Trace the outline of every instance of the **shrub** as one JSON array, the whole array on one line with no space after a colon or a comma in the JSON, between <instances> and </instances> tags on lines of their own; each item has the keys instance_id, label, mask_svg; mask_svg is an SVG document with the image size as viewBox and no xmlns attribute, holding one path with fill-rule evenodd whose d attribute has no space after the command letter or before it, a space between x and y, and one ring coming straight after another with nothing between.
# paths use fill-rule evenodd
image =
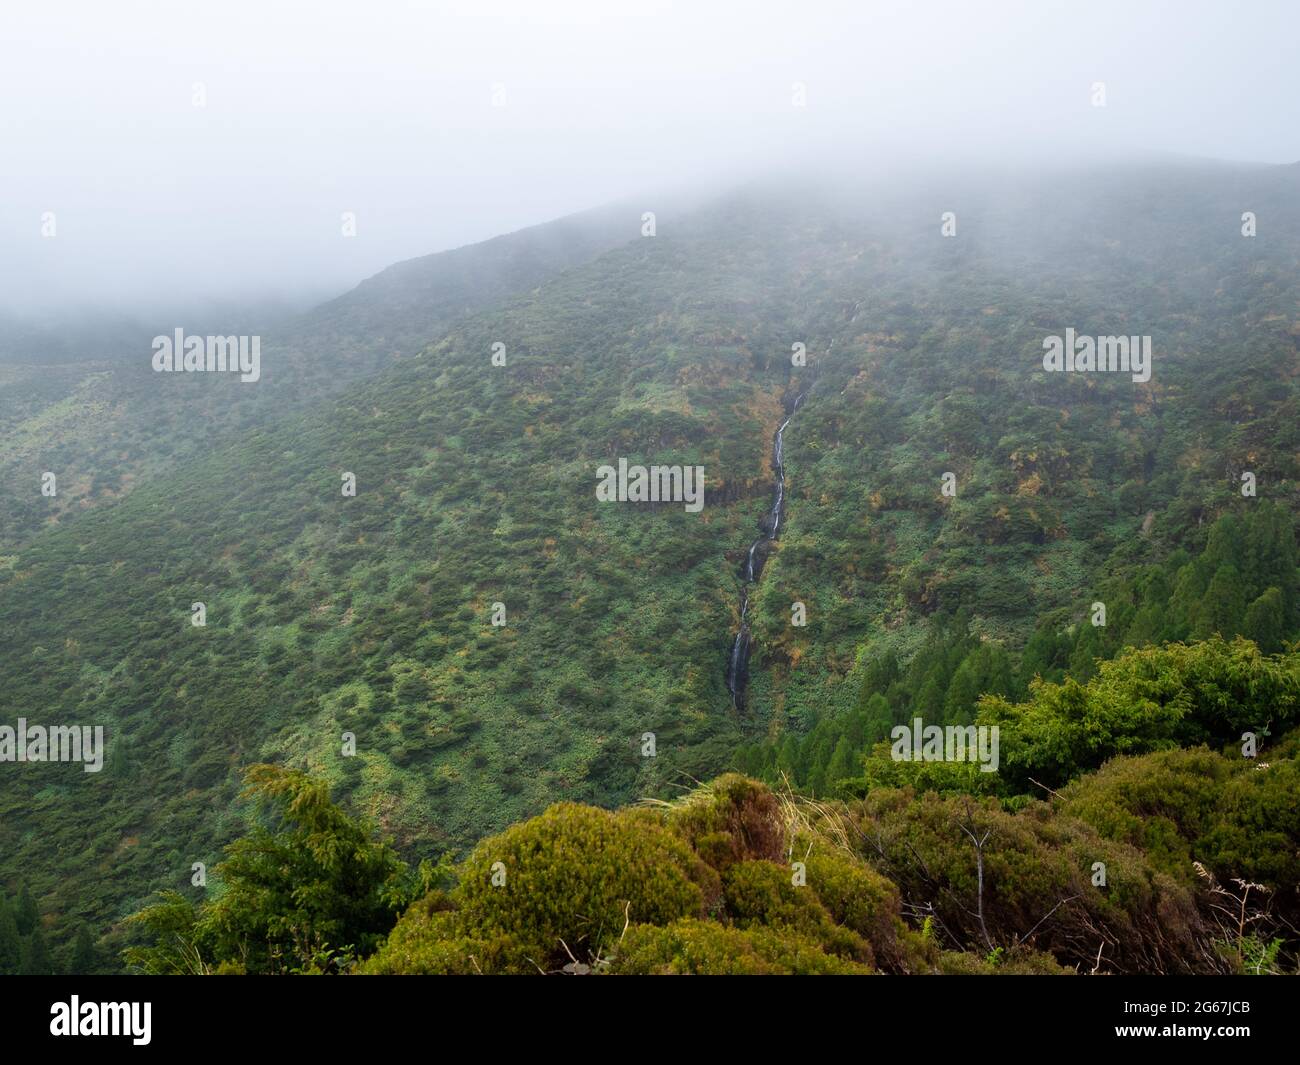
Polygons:
<instances>
[{"instance_id":1,"label":"shrub","mask_svg":"<svg viewBox=\"0 0 1300 1065\"><path fill-rule=\"evenodd\" d=\"M1263 884L1274 891L1280 914L1300 916L1300 901L1295 894L1300 883L1300 762L1293 755L1300 739L1300 733L1262 753L1257 761L1215 753L1203 747L1113 760L1100 770L1061 790L1057 803L1060 812L1090 824L1104 837L1141 848L1156 867L1188 884L1199 884L1192 864L1198 860L1224 882L1237 878Z\"/></svg>"},{"instance_id":2,"label":"shrub","mask_svg":"<svg viewBox=\"0 0 1300 1065\"><path fill-rule=\"evenodd\" d=\"M374 839L368 826L352 817L330 799L328 784L299 771L272 765L255 765L246 770L246 796L260 800L269 812L269 825L260 825L230 845L214 872L223 889L213 900L194 906L174 891L131 917L131 924L144 933L147 943L127 949L125 958L129 965L150 974L201 973L229 962L252 974L328 971L347 968L353 957L367 954L381 944L409 900L408 871L389 844Z\"/></svg>"},{"instance_id":3,"label":"shrub","mask_svg":"<svg viewBox=\"0 0 1300 1065\"><path fill-rule=\"evenodd\" d=\"M580 951L598 952L618 938L627 923L664 924L682 917L704 915L707 901L720 895L717 877L678 837L644 817L621 815L590 807L567 803L554 805L537 818L516 825L478 845L461 870L461 881L452 896L459 909L457 927L472 938L510 935L540 952L542 965ZM499 862L504 866L505 884L493 886L493 866Z\"/></svg>"},{"instance_id":4,"label":"shrub","mask_svg":"<svg viewBox=\"0 0 1300 1065\"><path fill-rule=\"evenodd\" d=\"M938 972L943 975L1076 975L1075 970L1061 966L1050 954L1023 948L1019 948L1010 952L983 957L972 952L941 952L938 961Z\"/></svg>"},{"instance_id":5,"label":"shrub","mask_svg":"<svg viewBox=\"0 0 1300 1065\"><path fill-rule=\"evenodd\" d=\"M870 943L875 962L882 970L893 973L911 973L925 971L932 967L933 959L918 935L907 928L901 918L901 902L898 887L860 860L818 841L809 850L800 839L796 844L797 853L805 854L807 886L812 889L833 920L856 933Z\"/></svg>"},{"instance_id":6,"label":"shrub","mask_svg":"<svg viewBox=\"0 0 1300 1065\"><path fill-rule=\"evenodd\" d=\"M872 973L871 967L827 953L818 944L787 929L778 930L759 927L743 930L708 921L685 919L663 927L640 925L629 928L608 971L615 974L654 975L864 975Z\"/></svg>"},{"instance_id":7,"label":"shrub","mask_svg":"<svg viewBox=\"0 0 1300 1065\"><path fill-rule=\"evenodd\" d=\"M1134 847L1104 839L1084 823L1054 814L1046 804L1035 802L1013 815L991 801L880 789L852 809L866 860L898 885L909 912L931 914L937 938L947 946L983 953L1023 946L1049 951L1060 962L1092 969L1100 947L1104 970L1115 972L1175 972L1218 971L1220 967L1208 945L1209 931L1198 913L1192 891L1155 867ZM984 839L982 914L976 850L966 830ZM1107 867L1107 887L1092 885L1092 869L1098 861Z\"/></svg>"},{"instance_id":8,"label":"shrub","mask_svg":"<svg viewBox=\"0 0 1300 1065\"><path fill-rule=\"evenodd\" d=\"M1300 714L1300 678L1296 656L1266 657L1249 641L1239 638L1229 642L1216 638L1189 645L1173 644L1128 652L1100 666L1098 674L1085 685L1075 683L1035 685L1029 703L1014 705L997 696L981 700L980 722L1002 725L1002 776L1014 792L1033 789L1030 777L1055 788L1117 755L1138 754L1181 746L1239 742L1242 731L1292 725Z\"/></svg>"},{"instance_id":9,"label":"shrub","mask_svg":"<svg viewBox=\"0 0 1300 1065\"><path fill-rule=\"evenodd\" d=\"M790 930L829 953L871 965L874 959L870 943L851 929L837 925L814 891L807 886L794 886L789 869L766 861L737 862L723 875L727 912L737 928L746 929L758 926Z\"/></svg>"},{"instance_id":10,"label":"shrub","mask_svg":"<svg viewBox=\"0 0 1300 1065\"><path fill-rule=\"evenodd\" d=\"M515 936L504 934L475 938L459 935L456 912L448 910L446 897L436 892L414 903L402 917L380 950L358 968L358 973L369 975L464 975L496 973L524 973L536 971L527 949Z\"/></svg>"},{"instance_id":11,"label":"shrub","mask_svg":"<svg viewBox=\"0 0 1300 1065\"><path fill-rule=\"evenodd\" d=\"M690 843L705 861L721 872L736 862L751 860L782 861L786 848L785 828L778 800L768 788L760 783L737 774L726 774L692 793L688 798L672 807L669 816L669 823L673 831Z\"/></svg>"}]
</instances>

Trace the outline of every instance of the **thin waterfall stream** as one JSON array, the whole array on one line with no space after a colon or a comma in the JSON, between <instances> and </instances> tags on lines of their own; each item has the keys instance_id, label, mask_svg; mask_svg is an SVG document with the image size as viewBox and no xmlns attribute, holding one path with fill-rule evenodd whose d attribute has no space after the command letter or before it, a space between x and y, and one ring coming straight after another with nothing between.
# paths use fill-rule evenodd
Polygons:
<instances>
[{"instance_id":1,"label":"thin waterfall stream","mask_svg":"<svg viewBox=\"0 0 1300 1065\"><path fill-rule=\"evenodd\" d=\"M732 645L727 667L726 682L735 709L743 709L749 676L749 664L752 647L752 637L748 621L749 590L759 579L771 547L779 537L784 516L785 498L783 451L783 434L810 390L807 386L790 400L788 391L784 407L786 416L776 431L773 442L772 467L774 480L772 505L760 523L761 535L749 546L741 572L740 624Z\"/></svg>"}]
</instances>

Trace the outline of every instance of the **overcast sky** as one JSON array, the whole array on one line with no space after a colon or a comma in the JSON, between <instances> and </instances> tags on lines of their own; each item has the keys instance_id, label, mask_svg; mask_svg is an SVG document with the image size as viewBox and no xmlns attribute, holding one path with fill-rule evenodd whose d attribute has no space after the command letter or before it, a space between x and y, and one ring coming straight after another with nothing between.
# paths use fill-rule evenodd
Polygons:
<instances>
[{"instance_id":1,"label":"overcast sky","mask_svg":"<svg viewBox=\"0 0 1300 1065\"><path fill-rule=\"evenodd\" d=\"M440 2L222 0L218 2L7 0L0 24L0 307L11 310L333 294L394 261L463 244L625 196L760 173L771 165L833 168L842 150L863 154L883 169L908 156L1013 153L1028 164L1146 149L1273 164L1300 160L1300 8L1292 2L923 2L533 0ZM341 214L355 212L357 237L341 237ZM1106 107L1092 107L1093 83L1105 82ZM56 237L42 237L43 213L53 211Z\"/></svg>"}]
</instances>

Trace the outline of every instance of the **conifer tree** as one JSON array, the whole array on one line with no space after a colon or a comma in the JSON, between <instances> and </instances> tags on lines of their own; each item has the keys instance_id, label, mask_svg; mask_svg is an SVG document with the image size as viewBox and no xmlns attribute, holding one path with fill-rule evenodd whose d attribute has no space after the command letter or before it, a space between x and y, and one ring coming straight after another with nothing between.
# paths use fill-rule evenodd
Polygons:
<instances>
[{"instance_id":1,"label":"conifer tree","mask_svg":"<svg viewBox=\"0 0 1300 1065\"><path fill-rule=\"evenodd\" d=\"M841 738L836 746L825 775L828 788L833 789L838 782L858 775L859 767L855 753L846 738Z\"/></svg>"},{"instance_id":2,"label":"conifer tree","mask_svg":"<svg viewBox=\"0 0 1300 1065\"><path fill-rule=\"evenodd\" d=\"M954 674L945 698L943 720L944 724L967 724L973 721L976 701L980 693L976 673L976 666L972 656L962 663Z\"/></svg>"},{"instance_id":3,"label":"conifer tree","mask_svg":"<svg viewBox=\"0 0 1300 1065\"><path fill-rule=\"evenodd\" d=\"M56 975L57 970L41 928L36 926L23 944L21 967L21 975L36 976Z\"/></svg>"},{"instance_id":4,"label":"conifer tree","mask_svg":"<svg viewBox=\"0 0 1300 1065\"><path fill-rule=\"evenodd\" d=\"M1242 634L1256 643L1263 652L1273 654L1282 649L1285 632L1285 612L1282 594L1279 588L1271 587L1261 595L1247 608Z\"/></svg>"},{"instance_id":5,"label":"conifer tree","mask_svg":"<svg viewBox=\"0 0 1300 1065\"><path fill-rule=\"evenodd\" d=\"M866 748L887 737L893 722L892 710L886 698L878 692L869 699L863 711L864 725L864 733L860 748Z\"/></svg>"},{"instance_id":6,"label":"conifer tree","mask_svg":"<svg viewBox=\"0 0 1300 1065\"><path fill-rule=\"evenodd\" d=\"M784 774L792 784L798 784L801 779L799 753L797 740L791 735L787 735L781 745L776 763L777 776Z\"/></svg>"},{"instance_id":7,"label":"conifer tree","mask_svg":"<svg viewBox=\"0 0 1300 1065\"><path fill-rule=\"evenodd\" d=\"M83 924L78 931L72 950L68 968L69 973L75 975L93 974L99 968L99 959L93 938L88 927Z\"/></svg>"},{"instance_id":8,"label":"conifer tree","mask_svg":"<svg viewBox=\"0 0 1300 1065\"><path fill-rule=\"evenodd\" d=\"M1199 604L1194 632L1198 639L1206 639L1216 634L1228 639L1241 633L1245 610L1242 593L1242 577L1236 566L1223 563L1216 572Z\"/></svg>"},{"instance_id":9,"label":"conifer tree","mask_svg":"<svg viewBox=\"0 0 1300 1065\"><path fill-rule=\"evenodd\" d=\"M21 966L22 944L12 906L8 899L0 891L0 975L13 975L18 973Z\"/></svg>"},{"instance_id":10,"label":"conifer tree","mask_svg":"<svg viewBox=\"0 0 1300 1065\"><path fill-rule=\"evenodd\" d=\"M28 885L25 881L21 886L14 908L14 915L20 936L29 936L37 926L39 915L37 905L30 892Z\"/></svg>"}]
</instances>

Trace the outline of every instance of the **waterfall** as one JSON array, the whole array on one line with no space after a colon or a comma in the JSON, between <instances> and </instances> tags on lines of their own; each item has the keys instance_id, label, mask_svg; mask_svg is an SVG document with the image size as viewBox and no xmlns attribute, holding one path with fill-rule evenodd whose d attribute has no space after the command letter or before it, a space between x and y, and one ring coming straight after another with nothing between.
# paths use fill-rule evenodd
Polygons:
<instances>
[{"instance_id":1,"label":"waterfall","mask_svg":"<svg viewBox=\"0 0 1300 1065\"><path fill-rule=\"evenodd\" d=\"M785 502L783 447L784 433L807 394L807 388L797 394L786 406L786 416L776 431L773 442L773 503L760 525L761 534L749 547L741 575L740 624L733 643L727 666L726 682L735 709L743 709L748 679L752 638L747 618L750 587L759 580L769 547L778 539L784 514Z\"/></svg>"}]
</instances>

